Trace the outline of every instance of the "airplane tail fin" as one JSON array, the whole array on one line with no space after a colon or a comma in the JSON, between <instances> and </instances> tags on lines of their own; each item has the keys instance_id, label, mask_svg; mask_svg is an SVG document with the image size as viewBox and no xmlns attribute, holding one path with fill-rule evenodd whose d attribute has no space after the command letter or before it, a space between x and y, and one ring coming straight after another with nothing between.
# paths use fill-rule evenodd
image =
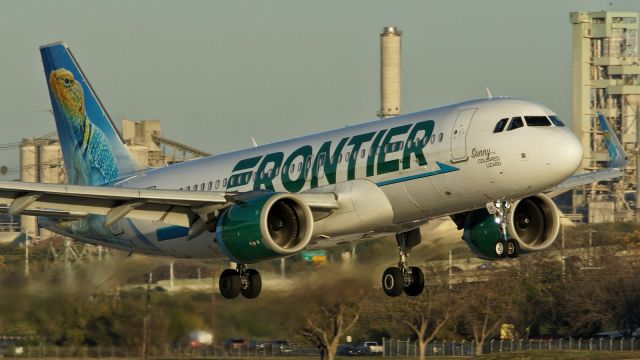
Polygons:
<instances>
[{"instance_id":1,"label":"airplane tail fin","mask_svg":"<svg viewBox=\"0 0 640 360\"><path fill-rule=\"evenodd\" d=\"M626 154L623 147L620 142L608 120L602 115L599 111L597 114L601 127L604 133L604 137L607 148L610 158L609 168L623 168L626 166L627 160Z\"/></svg>"},{"instance_id":2,"label":"airplane tail fin","mask_svg":"<svg viewBox=\"0 0 640 360\"><path fill-rule=\"evenodd\" d=\"M65 43L60 42L41 46L40 50L51 101L69 184L90 185L102 185L144 169L131 155L108 114L104 108L70 50Z\"/></svg>"}]
</instances>

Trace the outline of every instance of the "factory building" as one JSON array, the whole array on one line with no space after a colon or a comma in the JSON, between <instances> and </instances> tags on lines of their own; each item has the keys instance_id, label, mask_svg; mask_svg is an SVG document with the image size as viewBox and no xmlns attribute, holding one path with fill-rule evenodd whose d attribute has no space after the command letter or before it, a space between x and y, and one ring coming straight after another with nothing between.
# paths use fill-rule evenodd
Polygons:
<instances>
[{"instance_id":1,"label":"factory building","mask_svg":"<svg viewBox=\"0 0 640 360\"><path fill-rule=\"evenodd\" d=\"M160 120L153 120L133 121L124 119L122 123L122 137L133 156L142 164L146 164L151 167L160 167L179 162L210 155L205 152L166 138L162 136ZM23 139L20 145L20 180L26 182L59 183L66 183L66 176L60 144L56 133L37 138ZM21 216L21 228L30 235L44 239L48 238L53 234L37 227L36 218L31 216Z\"/></svg>"},{"instance_id":2,"label":"factory building","mask_svg":"<svg viewBox=\"0 0 640 360\"><path fill-rule=\"evenodd\" d=\"M602 132L597 119L597 112L601 112L611 123L620 138L629 158L624 177L616 180L592 184L573 191L571 213L591 223L619 221L640 221L637 204L639 197L638 146L640 131L640 61L638 55L638 32L640 13L604 11L600 12L571 12L570 19L573 29L573 127L576 134L581 140L584 152L584 158L581 169L582 173L607 167L609 157Z\"/></svg>"}]
</instances>

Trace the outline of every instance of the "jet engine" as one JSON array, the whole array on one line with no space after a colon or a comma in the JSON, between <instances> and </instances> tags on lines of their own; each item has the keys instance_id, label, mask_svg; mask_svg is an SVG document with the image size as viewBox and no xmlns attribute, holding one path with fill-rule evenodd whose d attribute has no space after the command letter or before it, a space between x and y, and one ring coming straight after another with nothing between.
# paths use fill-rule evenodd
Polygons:
<instances>
[{"instance_id":1,"label":"jet engine","mask_svg":"<svg viewBox=\"0 0 640 360\"><path fill-rule=\"evenodd\" d=\"M558 209L551 199L543 194L539 194L513 202L509 217L508 229L509 237L516 240L522 253L538 251L548 248L555 240L558 234L560 226L560 221ZM464 218L464 233L463 238L468 244L472 251L479 257L487 259L497 259L495 252L496 240L500 238L500 225L495 216L483 208L469 212Z\"/></svg>"},{"instance_id":2,"label":"jet engine","mask_svg":"<svg viewBox=\"0 0 640 360\"><path fill-rule=\"evenodd\" d=\"M307 246L311 238L313 227L313 215L308 205L296 195L285 193L268 193L247 199L232 206L220 216L216 228L216 240L221 249L235 262L246 264L288 256L297 253Z\"/></svg>"}]
</instances>

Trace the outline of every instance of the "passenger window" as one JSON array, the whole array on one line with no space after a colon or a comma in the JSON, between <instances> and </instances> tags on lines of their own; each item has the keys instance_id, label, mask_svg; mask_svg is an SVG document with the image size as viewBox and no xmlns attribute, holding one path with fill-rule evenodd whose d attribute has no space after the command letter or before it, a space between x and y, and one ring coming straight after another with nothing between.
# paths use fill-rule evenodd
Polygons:
<instances>
[{"instance_id":1,"label":"passenger window","mask_svg":"<svg viewBox=\"0 0 640 360\"><path fill-rule=\"evenodd\" d=\"M188 192L190 190L190 186L187 186L186 189Z\"/></svg>"},{"instance_id":2,"label":"passenger window","mask_svg":"<svg viewBox=\"0 0 640 360\"><path fill-rule=\"evenodd\" d=\"M565 126L565 125L557 116L553 115L551 116L549 116L549 118L552 122L554 125L559 126Z\"/></svg>"},{"instance_id":3,"label":"passenger window","mask_svg":"<svg viewBox=\"0 0 640 360\"><path fill-rule=\"evenodd\" d=\"M294 173L295 169L295 164L292 163L290 166L290 171L288 171L292 174Z\"/></svg>"},{"instance_id":4,"label":"passenger window","mask_svg":"<svg viewBox=\"0 0 640 360\"><path fill-rule=\"evenodd\" d=\"M361 151L361 158L365 158L366 152L365 148L364 150L363 148Z\"/></svg>"},{"instance_id":5,"label":"passenger window","mask_svg":"<svg viewBox=\"0 0 640 360\"><path fill-rule=\"evenodd\" d=\"M298 167L298 171L301 172L302 170L302 162L299 162Z\"/></svg>"},{"instance_id":6,"label":"passenger window","mask_svg":"<svg viewBox=\"0 0 640 360\"><path fill-rule=\"evenodd\" d=\"M350 152L347 152L345 156L345 161L349 159L350 157Z\"/></svg>"},{"instance_id":7,"label":"passenger window","mask_svg":"<svg viewBox=\"0 0 640 360\"><path fill-rule=\"evenodd\" d=\"M438 136L438 142L442 142L443 138L443 134L441 131Z\"/></svg>"},{"instance_id":8,"label":"passenger window","mask_svg":"<svg viewBox=\"0 0 640 360\"><path fill-rule=\"evenodd\" d=\"M200 191L204 191L205 187L205 183L201 183L200 190Z\"/></svg>"},{"instance_id":9,"label":"passenger window","mask_svg":"<svg viewBox=\"0 0 640 360\"><path fill-rule=\"evenodd\" d=\"M248 183L251 179L252 173L248 173L247 175L246 173L245 179L245 183Z\"/></svg>"},{"instance_id":10,"label":"passenger window","mask_svg":"<svg viewBox=\"0 0 640 360\"><path fill-rule=\"evenodd\" d=\"M215 185L215 189L218 189L220 184L220 180L216 180Z\"/></svg>"},{"instance_id":11,"label":"passenger window","mask_svg":"<svg viewBox=\"0 0 640 360\"><path fill-rule=\"evenodd\" d=\"M513 117L508 127L507 131L513 130L524 126L523 122L521 117Z\"/></svg>"},{"instance_id":12,"label":"passenger window","mask_svg":"<svg viewBox=\"0 0 640 360\"><path fill-rule=\"evenodd\" d=\"M224 178L222 182L222 187L225 188L226 188L227 182L227 178Z\"/></svg>"},{"instance_id":13,"label":"passenger window","mask_svg":"<svg viewBox=\"0 0 640 360\"><path fill-rule=\"evenodd\" d=\"M209 181L208 184L208 191L211 191L213 186L213 182L211 181Z\"/></svg>"},{"instance_id":14,"label":"passenger window","mask_svg":"<svg viewBox=\"0 0 640 360\"><path fill-rule=\"evenodd\" d=\"M235 182L236 178L232 176L232 177L229 178L229 186L232 187L234 186L236 181Z\"/></svg>"},{"instance_id":15,"label":"passenger window","mask_svg":"<svg viewBox=\"0 0 640 360\"><path fill-rule=\"evenodd\" d=\"M195 184L192 189L194 190L192 191L197 191L198 190L198 186L199 185Z\"/></svg>"},{"instance_id":16,"label":"passenger window","mask_svg":"<svg viewBox=\"0 0 640 360\"><path fill-rule=\"evenodd\" d=\"M338 163L341 163L343 158L342 152L341 154L340 152L338 159Z\"/></svg>"},{"instance_id":17,"label":"passenger window","mask_svg":"<svg viewBox=\"0 0 640 360\"><path fill-rule=\"evenodd\" d=\"M504 118L500 120L499 120L495 127L493 132L496 133L502 132L504 129L509 119L508 118Z\"/></svg>"},{"instance_id":18,"label":"passenger window","mask_svg":"<svg viewBox=\"0 0 640 360\"><path fill-rule=\"evenodd\" d=\"M546 116L525 116L525 121L528 127L529 126L551 126L551 122L549 120Z\"/></svg>"},{"instance_id":19,"label":"passenger window","mask_svg":"<svg viewBox=\"0 0 640 360\"><path fill-rule=\"evenodd\" d=\"M398 146L399 146L399 150L403 150L404 146L404 142L400 142Z\"/></svg>"},{"instance_id":20,"label":"passenger window","mask_svg":"<svg viewBox=\"0 0 640 360\"><path fill-rule=\"evenodd\" d=\"M431 143L433 144L435 143L435 139L436 137L434 133L431 137Z\"/></svg>"}]
</instances>

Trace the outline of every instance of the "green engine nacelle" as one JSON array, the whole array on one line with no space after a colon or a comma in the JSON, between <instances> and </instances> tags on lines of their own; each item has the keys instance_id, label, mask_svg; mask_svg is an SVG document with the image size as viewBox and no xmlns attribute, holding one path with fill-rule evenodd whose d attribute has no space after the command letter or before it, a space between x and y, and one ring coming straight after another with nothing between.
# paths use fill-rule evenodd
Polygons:
<instances>
[{"instance_id":1,"label":"green engine nacelle","mask_svg":"<svg viewBox=\"0 0 640 360\"><path fill-rule=\"evenodd\" d=\"M530 252L543 250L549 247L555 240L558 234L560 225L559 213L556 206L550 198L542 194L538 194L518 201L513 204L507 229L510 237L517 241L522 252ZM495 252L495 242L501 237L500 224L496 221L496 217L483 208L469 212L465 217L463 238L475 254L479 257L487 259L497 259Z\"/></svg>"},{"instance_id":2,"label":"green engine nacelle","mask_svg":"<svg viewBox=\"0 0 640 360\"><path fill-rule=\"evenodd\" d=\"M232 261L245 264L289 256L298 252L305 248L311 239L313 227L313 216L309 207L304 201L294 194L282 193L266 193L248 199L231 207L220 216L216 228L216 240L219 246Z\"/></svg>"}]
</instances>

